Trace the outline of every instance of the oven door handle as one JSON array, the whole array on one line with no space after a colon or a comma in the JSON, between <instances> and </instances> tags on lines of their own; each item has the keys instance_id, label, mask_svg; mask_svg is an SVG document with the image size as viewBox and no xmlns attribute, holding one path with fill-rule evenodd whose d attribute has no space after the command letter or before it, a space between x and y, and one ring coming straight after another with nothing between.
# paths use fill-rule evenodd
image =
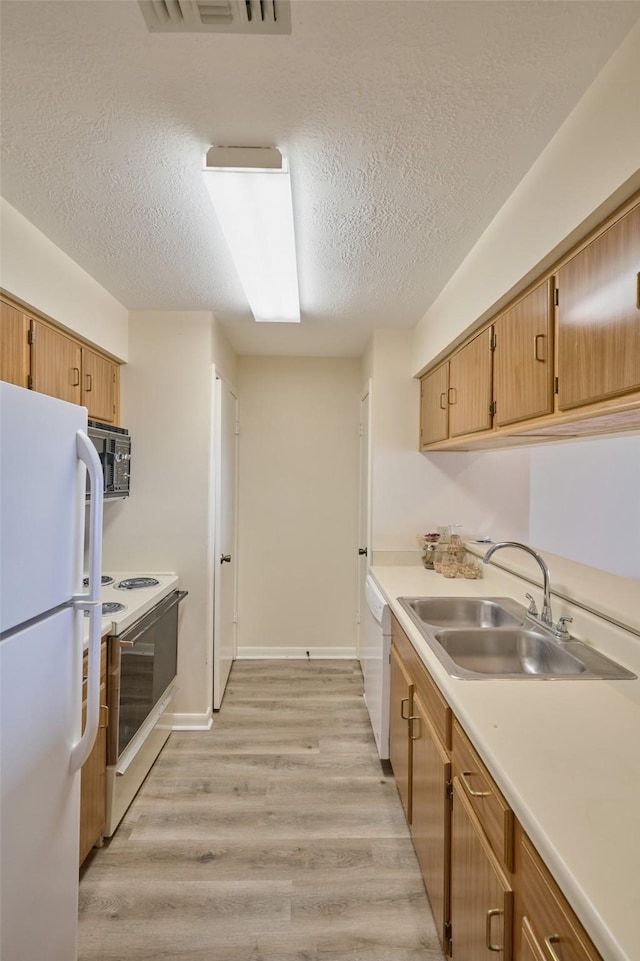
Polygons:
<instances>
[{"instance_id":1,"label":"oven door handle","mask_svg":"<svg viewBox=\"0 0 640 961\"><path fill-rule=\"evenodd\" d=\"M121 647L131 648L135 646L138 641L160 620L171 610L176 606L188 595L188 591L176 591L171 603L163 607L162 611L152 620L143 627L131 638L127 638L126 633L119 641Z\"/></svg>"}]
</instances>

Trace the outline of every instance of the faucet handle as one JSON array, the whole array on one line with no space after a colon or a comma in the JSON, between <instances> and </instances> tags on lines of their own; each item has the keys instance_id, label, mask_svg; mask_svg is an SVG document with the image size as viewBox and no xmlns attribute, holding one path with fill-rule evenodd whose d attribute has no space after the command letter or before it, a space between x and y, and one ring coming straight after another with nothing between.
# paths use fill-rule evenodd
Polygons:
<instances>
[{"instance_id":1,"label":"faucet handle","mask_svg":"<svg viewBox=\"0 0 640 961\"><path fill-rule=\"evenodd\" d=\"M526 599L530 601L527 613L533 616L538 616L538 611L534 597L529 593L526 594Z\"/></svg>"},{"instance_id":2,"label":"faucet handle","mask_svg":"<svg viewBox=\"0 0 640 961\"><path fill-rule=\"evenodd\" d=\"M564 640L569 640L571 636L566 626L567 623L573 623L573 616L563 616L559 618L554 630L554 635L558 638Z\"/></svg>"}]
</instances>

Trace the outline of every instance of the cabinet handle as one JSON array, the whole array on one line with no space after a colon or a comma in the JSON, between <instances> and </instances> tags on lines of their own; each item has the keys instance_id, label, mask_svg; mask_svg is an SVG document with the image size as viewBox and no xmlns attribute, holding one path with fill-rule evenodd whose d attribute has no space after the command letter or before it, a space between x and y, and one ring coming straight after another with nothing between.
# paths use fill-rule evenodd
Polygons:
<instances>
[{"instance_id":1,"label":"cabinet handle","mask_svg":"<svg viewBox=\"0 0 640 961\"><path fill-rule=\"evenodd\" d=\"M473 797L479 798L491 796L491 792L480 792L473 790L466 779L471 777L473 772L462 772L462 782L465 788L469 794Z\"/></svg>"},{"instance_id":2,"label":"cabinet handle","mask_svg":"<svg viewBox=\"0 0 640 961\"><path fill-rule=\"evenodd\" d=\"M100 707L100 711L103 712L104 710L104 721L99 724L99 729L107 729L109 722L109 706L103 703Z\"/></svg>"},{"instance_id":3,"label":"cabinet handle","mask_svg":"<svg viewBox=\"0 0 640 961\"><path fill-rule=\"evenodd\" d=\"M541 362L545 362L544 349L542 352L542 356L540 355L539 346L540 343L544 344L545 335L541 333L534 336L534 357L535 361Z\"/></svg>"},{"instance_id":4,"label":"cabinet handle","mask_svg":"<svg viewBox=\"0 0 640 961\"><path fill-rule=\"evenodd\" d=\"M555 944L559 944L561 941L560 935L555 934L544 938L544 943L553 961L561 961L553 946Z\"/></svg>"},{"instance_id":5,"label":"cabinet handle","mask_svg":"<svg viewBox=\"0 0 640 961\"><path fill-rule=\"evenodd\" d=\"M636 306L640 311L640 272L638 272L636 280L637 284L636 289Z\"/></svg>"},{"instance_id":6,"label":"cabinet handle","mask_svg":"<svg viewBox=\"0 0 640 961\"><path fill-rule=\"evenodd\" d=\"M486 948L490 951L495 952L499 952L503 951L503 946L499 945L494 945L491 941L491 926L493 917L503 915L503 910L498 908L494 909L489 909L486 914L485 940Z\"/></svg>"},{"instance_id":7,"label":"cabinet handle","mask_svg":"<svg viewBox=\"0 0 640 961\"><path fill-rule=\"evenodd\" d=\"M92 376L89 372L87 375L86 373L86 383L85 392L91 392L92 390Z\"/></svg>"},{"instance_id":8,"label":"cabinet handle","mask_svg":"<svg viewBox=\"0 0 640 961\"><path fill-rule=\"evenodd\" d=\"M404 705L409 703L409 698L407 697L401 699L400 706L400 714L401 718L405 720L409 720L409 716L404 714Z\"/></svg>"},{"instance_id":9,"label":"cabinet handle","mask_svg":"<svg viewBox=\"0 0 640 961\"><path fill-rule=\"evenodd\" d=\"M447 392L449 405L455 405L457 402L457 388L453 387L449 387ZM453 391L454 398L452 401L451 396Z\"/></svg>"},{"instance_id":10,"label":"cabinet handle","mask_svg":"<svg viewBox=\"0 0 640 961\"><path fill-rule=\"evenodd\" d=\"M73 380L72 386L79 386L80 384L80 369L77 367L73 367L72 370L74 374L74 382Z\"/></svg>"},{"instance_id":11,"label":"cabinet handle","mask_svg":"<svg viewBox=\"0 0 640 961\"><path fill-rule=\"evenodd\" d=\"M420 722L421 719L420 716L411 716L408 718L409 722L409 736L411 740L417 740L421 738L420 727L419 729L419 733L416 735L413 734L413 726L412 722L416 721Z\"/></svg>"},{"instance_id":12,"label":"cabinet handle","mask_svg":"<svg viewBox=\"0 0 640 961\"><path fill-rule=\"evenodd\" d=\"M445 410L447 405L446 398L446 392L442 392L440 395L440 409Z\"/></svg>"}]
</instances>

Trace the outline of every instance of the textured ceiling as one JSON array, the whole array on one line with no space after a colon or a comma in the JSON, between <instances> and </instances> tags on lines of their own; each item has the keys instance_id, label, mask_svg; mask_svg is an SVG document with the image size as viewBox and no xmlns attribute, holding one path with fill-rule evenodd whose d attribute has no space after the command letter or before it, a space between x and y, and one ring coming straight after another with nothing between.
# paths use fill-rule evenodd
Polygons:
<instances>
[{"instance_id":1,"label":"textured ceiling","mask_svg":"<svg viewBox=\"0 0 640 961\"><path fill-rule=\"evenodd\" d=\"M284 37L150 34L134 0L2 0L2 195L128 308L214 310L240 353L359 354L374 326L414 326L639 16L639 2L526 2L439 2L424 0L292 0L292 34ZM210 144L277 145L291 159L302 315L302 325L257 325L253 321L212 212L200 172L204 152Z\"/></svg>"}]
</instances>

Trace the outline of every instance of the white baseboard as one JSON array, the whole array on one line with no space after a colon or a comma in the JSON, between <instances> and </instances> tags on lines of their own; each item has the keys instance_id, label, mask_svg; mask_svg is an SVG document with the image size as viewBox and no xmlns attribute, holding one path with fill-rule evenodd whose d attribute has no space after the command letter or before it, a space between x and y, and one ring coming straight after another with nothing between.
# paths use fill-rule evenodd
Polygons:
<instances>
[{"instance_id":1,"label":"white baseboard","mask_svg":"<svg viewBox=\"0 0 640 961\"><path fill-rule=\"evenodd\" d=\"M210 730L213 722L211 711L204 714L168 713L163 714L163 719L172 731L195 731Z\"/></svg>"},{"instance_id":2,"label":"white baseboard","mask_svg":"<svg viewBox=\"0 0 640 961\"><path fill-rule=\"evenodd\" d=\"M237 651L237 659L333 659L347 659L352 660L356 659L356 651L355 647L319 647L307 649L303 647L239 647Z\"/></svg>"}]
</instances>

